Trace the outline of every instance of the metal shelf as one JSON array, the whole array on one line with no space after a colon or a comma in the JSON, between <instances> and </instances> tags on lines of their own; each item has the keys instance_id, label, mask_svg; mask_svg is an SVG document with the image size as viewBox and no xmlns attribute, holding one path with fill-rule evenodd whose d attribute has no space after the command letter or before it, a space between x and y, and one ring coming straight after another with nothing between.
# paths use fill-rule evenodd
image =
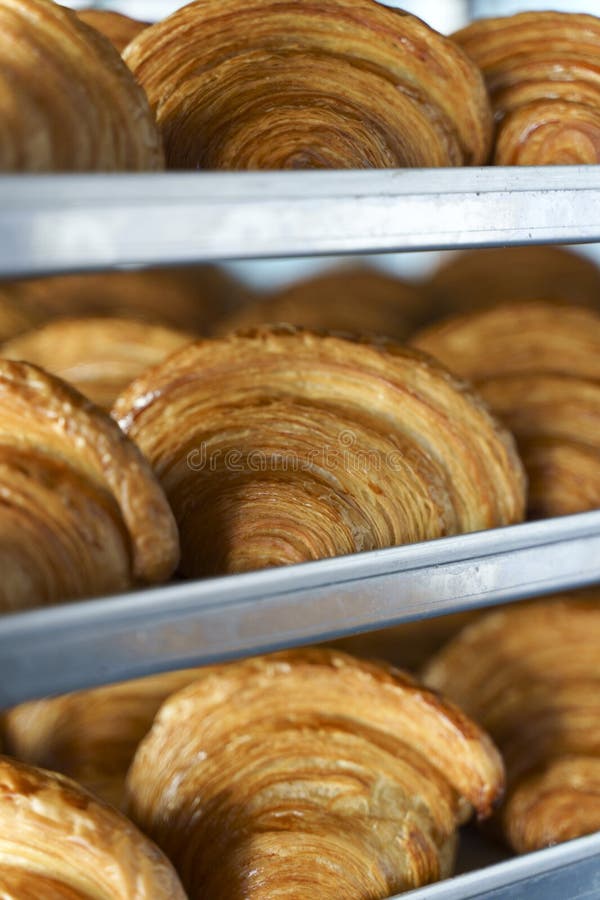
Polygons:
<instances>
[{"instance_id":1,"label":"metal shelf","mask_svg":"<svg viewBox=\"0 0 600 900\"><path fill-rule=\"evenodd\" d=\"M600 580L600 511L291 567L175 585L114 597L0 617L0 704L5 707L28 699L195 664L201 664L324 640L410 621L591 584Z\"/></svg>"},{"instance_id":2,"label":"metal shelf","mask_svg":"<svg viewBox=\"0 0 600 900\"><path fill-rule=\"evenodd\" d=\"M26 275L117 266L308 255L436 249L536 242L600 242L600 166L558 167L282 172L19 176L0 177L0 275Z\"/></svg>"}]
</instances>

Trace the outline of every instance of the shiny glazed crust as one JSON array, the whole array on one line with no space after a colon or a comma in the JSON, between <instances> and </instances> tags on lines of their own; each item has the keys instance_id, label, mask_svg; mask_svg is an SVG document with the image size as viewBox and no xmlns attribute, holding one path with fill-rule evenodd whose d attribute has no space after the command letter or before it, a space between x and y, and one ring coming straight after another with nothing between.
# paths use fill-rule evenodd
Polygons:
<instances>
[{"instance_id":1,"label":"shiny glazed crust","mask_svg":"<svg viewBox=\"0 0 600 900\"><path fill-rule=\"evenodd\" d=\"M142 900L184 900L185 896L174 870L162 853L123 816L94 798L73 782L56 774L37 769L0 757L0 892L6 900Z\"/></svg>"},{"instance_id":2,"label":"shiny glazed crust","mask_svg":"<svg viewBox=\"0 0 600 900\"><path fill-rule=\"evenodd\" d=\"M165 489L179 525L182 544L182 572L188 576L255 569L385 547L519 521L523 515L524 479L511 439L463 387L427 358L388 342L352 340L282 327L260 330L190 345L133 383L116 404L112 414L146 454Z\"/></svg>"},{"instance_id":3,"label":"shiny glazed crust","mask_svg":"<svg viewBox=\"0 0 600 900\"><path fill-rule=\"evenodd\" d=\"M310 650L275 655L226 666L170 698L162 707L151 730L137 752L128 777L131 815L170 855L191 898L295 896L301 885L303 896L336 897L383 897L450 874L457 826L468 817L471 803L483 817L502 794L502 768L497 752L486 736L455 708L417 685L405 674L330 651ZM219 867L213 864L218 847Z\"/></svg>"},{"instance_id":4,"label":"shiny glazed crust","mask_svg":"<svg viewBox=\"0 0 600 900\"><path fill-rule=\"evenodd\" d=\"M354 168L482 164L490 150L491 116L481 74L456 44L431 29L414 16L381 6L372 0L331 0L299 3L288 0L203 0L186 6L139 35L127 49L124 57L148 95L165 141L168 167L175 168L276 169L285 168Z\"/></svg>"},{"instance_id":5,"label":"shiny glazed crust","mask_svg":"<svg viewBox=\"0 0 600 900\"><path fill-rule=\"evenodd\" d=\"M193 340L194 336L156 325L119 318L59 319L5 343L0 350L0 354L5 358L30 362L67 381L98 405L109 409L121 391L146 369L160 362L171 353Z\"/></svg>"},{"instance_id":6,"label":"shiny glazed crust","mask_svg":"<svg viewBox=\"0 0 600 900\"><path fill-rule=\"evenodd\" d=\"M110 40L120 54L126 47L142 30L148 27L149 23L139 21L112 10L92 9L82 9L77 12L78 18L86 24L94 28Z\"/></svg>"},{"instance_id":7,"label":"shiny glazed crust","mask_svg":"<svg viewBox=\"0 0 600 900\"><path fill-rule=\"evenodd\" d=\"M600 681L598 673L598 653L600 645L600 608L596 595L584 600L575 596L510 608L487 615L468 627L433 659L424 672L426 683L447 694L488 731L499 746L507 766L508 798L500 813L505 836L517 852L527 852L600 829L600 755Z\"/></svg>"},{"instance_id":8,"label":"shiny glazed crust","mask_svg":"<svg viewBox=\"0 0 600 900\"><path fill-rule=\"evenodd\" d=\"M0 11L0 171L58 172L83 171L156 170L164 167L161 142L143 90L137 84L117 52L106 38L82 23L73 12L49 0L3 0Z\"/></svg>"},{"instance_id":9,"label":"shiny glazed crust","mask_svg":"<svg viewBox=\"0 0 600 900\"><path fill-rule=\"evenodd\" d=\"M484 73L499 126L493 162L500 165L594 164L600 162L600 87L597 64L600 47L600 19L590 15L549 12L533 12L502 18L478 20L453 36Z\"/></svg>"},{"instance_id":10,"label":"shiny glazed crust","mask_svg":"<svg viewBox=\"0 0 600 900\"><path fill-rule=\"evenodd\" d=\"M4 575L0 587L0 607L19 608L126 589L137 582L165 581L178 563L178 542L175 524L163 492L139 451L104 413L63 382L31 365L0 359L0 484L3 502L0 517L0 568Z\"/></svg>"}]
</instances>

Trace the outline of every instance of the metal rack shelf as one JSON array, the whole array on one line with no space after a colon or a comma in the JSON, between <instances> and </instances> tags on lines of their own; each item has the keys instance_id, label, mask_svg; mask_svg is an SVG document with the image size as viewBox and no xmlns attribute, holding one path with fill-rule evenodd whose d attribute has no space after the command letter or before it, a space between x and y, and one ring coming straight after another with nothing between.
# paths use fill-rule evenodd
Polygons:
<instances>
[{"instance_id":1,"label":"metal rack shelf","mask_svg":"<svg viewBox=\"0 0 600 900\"><path fill-rule=\"evenodd\" d=\"M0 702L4 707L32 698L194 664L200 664L334 638L371 629L591 584L600 580L600 511L285 568L174 585L115 597L4 616L0 620Z\"/></svg>"},{"instance_id":2,"label":"metal rack shelf","mask_svg":"<svg viewBox=\"0 0 600 900\"><path fill-rule=\"evenodd\" d=\"M24 275L121 266L287 256L436 249L536 242L600 242L600 166L569 167L489 168L329 172L187 173L0 177L0 275Z\"/></svg>"}]
</instances>

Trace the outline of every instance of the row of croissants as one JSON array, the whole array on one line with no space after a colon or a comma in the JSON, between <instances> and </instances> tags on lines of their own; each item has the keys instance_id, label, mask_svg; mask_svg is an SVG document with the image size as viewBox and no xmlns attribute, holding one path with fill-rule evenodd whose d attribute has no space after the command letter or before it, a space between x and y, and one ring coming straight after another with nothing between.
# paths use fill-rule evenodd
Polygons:
<instances>
[{"instance_id":1,"label":"row of croissants","mask_svg":"<svg viewBox=\"0 0 600 900\"><path fill-rule=\"evenodd\" d=\"M1 0L0 13L0 171L155 171L164 169L218 169L381 168L504 165L589 164L600 161L600 94L596 65L600 50L600 19L584 14L541 12L478 21L446 38L412 15L371 0L322 0L318 4L297 0L197 0L152 26L113 12L89 10L77 14L49 0Z\"/></svg>"},{"instance_id":2,"label":"row of croissants","mask_svg":"<svg viewBox=\"0 0 600 900\"><path fill-rule=\"evenodd\" d=\"M199 669L189 669L25 704L4 712L1 722L5 756L0 757L0 890L4 898L143 900L269 898L380 900L450 876L453 870L460 827L475 815L495 837L520 854L600 830L600 686L597 662L600 639L600 596L595 591L521 604L480 615L429 660L417 678L388 664L368 661L332 648L309 648Z\"/></svg>"},{"instance_id":3,"label":"row of croissants","mask_svg":"<svg viewBox=\"0 0 600 900\"><path fill-rule=\"evenodd\" d=\"M334 271L262 300L234 297L243 288L214 270L133 272L4 284L6 327L27 328L0 345L0 611L12 611L121 592L146 584L243 572L357 553L600 508L600 273L590 261L559 248L477 251L454 257L421 288L368 268ZM451 306L453 292L467 310L417 327L428 308L419 291ZM198 337L202 310L214 309L221 293L229 312L212 324L213 336ZM490 273L504 267L505 303L493 303ZM45 308L46 321L31 327L10 317L17 308L24 317ZM180 327L153 318L158 308L177 319ZM480 267L479 299L473 282ZM472 298L460 285L472 283Z\"/></svg>"}]
</instances>

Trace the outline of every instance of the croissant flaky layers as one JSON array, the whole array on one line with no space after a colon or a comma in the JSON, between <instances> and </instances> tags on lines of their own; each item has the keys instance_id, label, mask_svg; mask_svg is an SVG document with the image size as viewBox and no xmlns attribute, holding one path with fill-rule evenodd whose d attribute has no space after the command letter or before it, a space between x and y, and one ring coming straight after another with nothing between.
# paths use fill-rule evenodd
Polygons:
<instances>
[{"instance_id":1,"label":"croissant flaky layers","mask_svg":"<svg viewBox=\"0 0 600 900\"><path fill-rule=\"evenodd\" d=\"M527 852L600 830L600 678L598 668L600 640L600 608L596 599L566 598L507 609L489 614L464 630L430 662L424 675L427 683L451 697L490 733L502 752L507 769L508 795L500 814L505 837L517 852Z\"/></svg>"},{"instance_id":2,"label":"croissant flaky layers","mask_svg":"<svg viewBox=\"0 0 600 900\"><path fill-rule=\"evenodd\" d=\"M135 381L117 401L112 413L150 461L167 494L178 523L182 545L182 574L193 577L209 573L241 571L353 553L521 521L524 509L525 479L511 439L472 395L439 366L419 354L384 341L366 342L282 327L255 331L189 345Z\"/></svg>"},{"instance_id":3,"label":"croissant flaky layers","mask_svg":"<svg viewBox=\"0 0 600 900\"><path fill-rule=\"evenodd\" d=\"M370 664L330 651L311 650L260 658L220 667L165 702L148 735L139 747L128 776L129 811L136 822L157 841L174 863L191 898L270 898L274 896L380 898L447 876L452 869L457 827L474 809L482 816L487 815L502 793L503 775L501 760L487 736L457 710L398 671Z\"/></svg>"},{"instance_id":4,"label":"croissant flaky layers","mask_svg":"<svg viewBox=\"0 0 600 900\"><path fill-rule=\"evenodd\" d=\"M374 0L327 0L317 3L291 3L287 0L205 0L187 5L163 21L145 30L126 48L124 58L147 93L165 141L167 164L173 168L243 169L410 167L482 164L487 160L491 139L491 112L481 73L458 46L411 15L382 6Z\"/></svg>"},{"instance_id":5,"label":"croissant flaky layers","mask_svg":"<svg viewBox=\"0 0 600 900\"><path fill-rule=\"evenodd\" d=\"M32 365L0 359L0 569L3 575L0 585L0 609L18 609L130 588L135 584L165 581L176 567L179 553L176 526L165 496L141 453L102 411L69 386Z\"/></svg>"},{"instance_id":6,"label":"croissant flaky layers","mask_svg":"<svg viewBox=\"0 0 600 900\"><path fill-rule=\"evenodd\" d=\"M81 171L156 170L164 167L162 146L146 97L108 39L79 20L75 13L49 0L4 0L0 5L0 171Z\"/></svg>"},{"instance_id":7,"label":"croissant flaky layers","mask_svg":"<svg viewBox=\"0 0 600 900\"><path fill-rule=\"evenodd\" d=\"M131 822L107 805L96 799L67 778L0 757L0 895L7 900L102 900L185 900L185 894L171 865L154 844L139 832Z\"/></svg>"},{"instance_id":8,"label":"croissant flaky layers","mask_svg":"<svg viewBox=\"0 0 600 900\"><path fill-rule=\"evenodd\" d=\"M484 73L498 123L493 162L499 165L596 164L600 161L600 87L598 83L597 63L600 52L600 19L590 15L549 12L530 12L509 17L478 20L453 36Z\"/></svg>"},{"instance_id":9,"label":"croissant flaky layers","mask_svg":"<svg viewBox=\"0 0 600 900\"><path fill-rule=\"evenodd\" d=\"M143 30L148 27L148 23L142 22L112 10L107 10L90 8L79 10L77 14L79 19L97 30L108 38L120 54L130 42Z\"/></svg>"}]
</instances>

